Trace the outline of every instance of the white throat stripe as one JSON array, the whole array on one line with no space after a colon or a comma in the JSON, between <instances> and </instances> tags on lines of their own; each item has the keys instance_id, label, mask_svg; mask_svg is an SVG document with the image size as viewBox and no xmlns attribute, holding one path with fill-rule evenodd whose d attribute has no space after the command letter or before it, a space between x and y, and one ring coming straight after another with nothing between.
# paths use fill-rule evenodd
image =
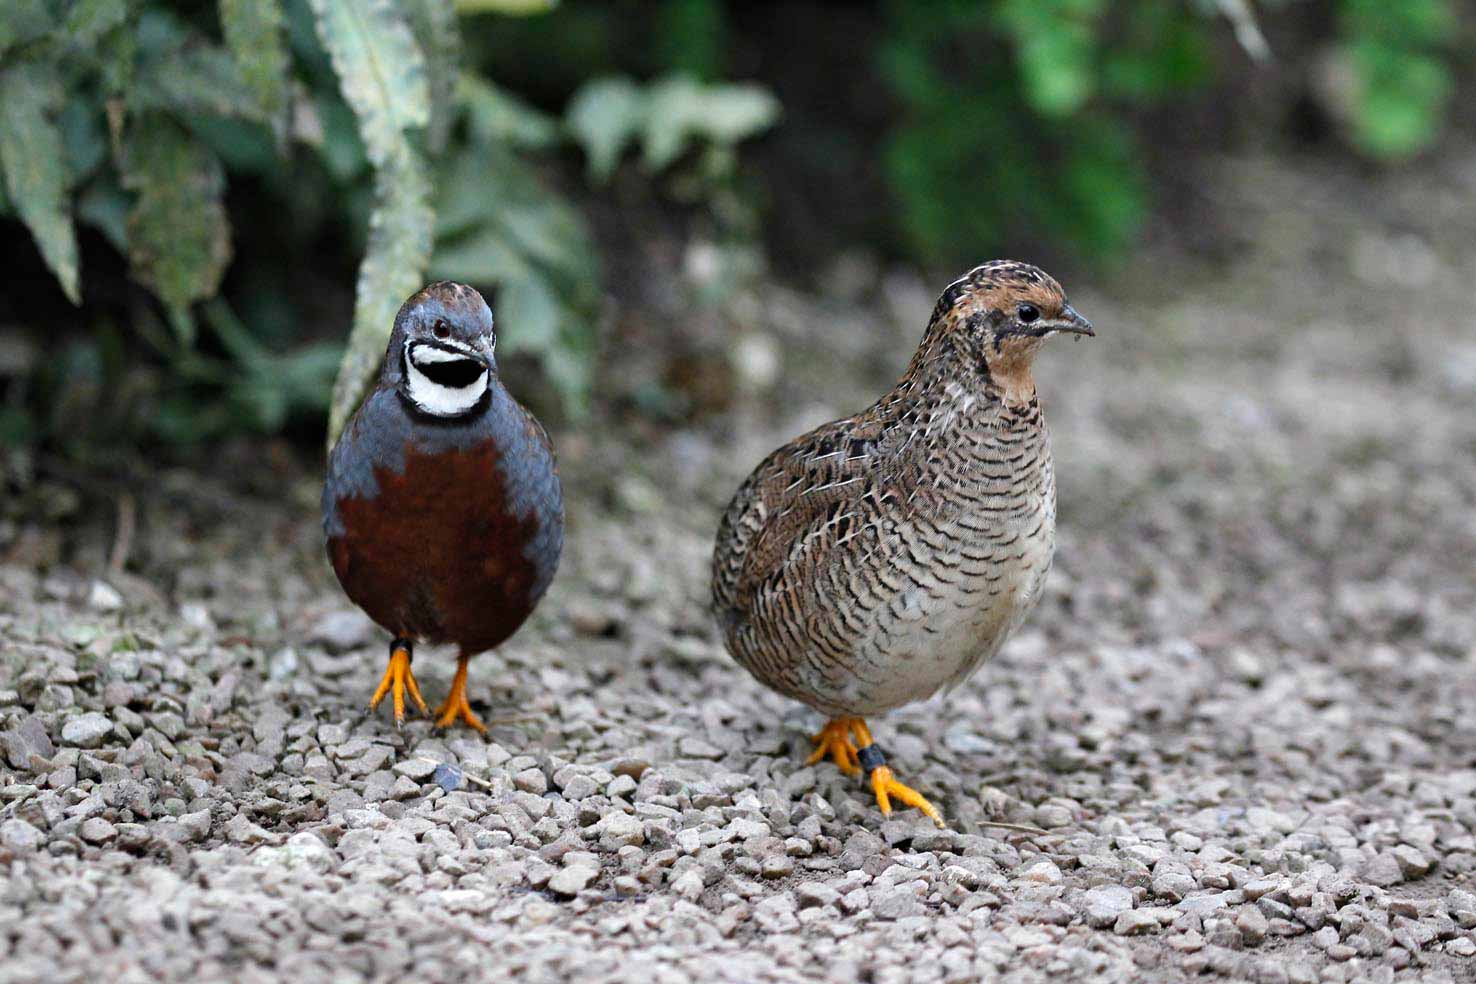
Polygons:
<instances>
[{"instance_id":1,"label":"white throat stripe","mask_svg":"<svg viewBox=\"0 0 1476 984\"><path fill-rule=\"evenodd\" d=\"M486 393L489 381L487 368L468 356L437 347L412 344L407 345L405 356L406 388L407 397L423 412L440 417L453 417L462 415L472 410ZM459 363L470 363L481 370L465 384L451 385L431 378L426 369L435 374L437 367L449 367Z\"/></svg>"}]
</instances>

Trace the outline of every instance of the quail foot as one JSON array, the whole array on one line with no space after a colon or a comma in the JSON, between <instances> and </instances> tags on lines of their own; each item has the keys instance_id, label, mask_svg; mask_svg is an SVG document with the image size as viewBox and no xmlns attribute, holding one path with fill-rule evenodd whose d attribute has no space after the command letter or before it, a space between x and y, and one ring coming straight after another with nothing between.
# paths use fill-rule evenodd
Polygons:
<instances>
[{"instance_id":1,"label":"quail foot","mask_svg":"<svg viewBox=\"0 0 1476 984\"><path fill-rule=\"evenodd\" d=\"M346 427L330 455L322 504L328 556L346 594L392 636L388 666L370 702L371 711L390 694L397 725L403 722L406 695L428 714L410 665L416 641L456 644L460 652L451 691L435 717L439 727L461 722L485 732L466 695L469 658L508 639L528 617L551 582L562 550L564 523L562 491L548 437L539 422L510 395L498 377L492 312L475 288L442 281L426 287L405 301L396 318L378 383Z\"/></svg>"},{"instance_id":2,"label":"quail foot","mask_svg":"<svg viewBox=\"0 0 1476 984\"><path fill-rule=\"evenodd\" d=\"M1052 277L1026 263L998 260L977 267L944 289L909 367L893 388L862 413L826 424L776 450L743 482L723 516L716 539L712 588L715 612L731 655L762 683L827 715L810 763L830 757L848 774L867 774L880 810L889 814L893 801L919 809L941 826L941 814L923 795L897 780L863 720L962 684L1018 628L1040 596L1055 546L1055 486L1049 439L1032 377L1031 364L1045 339L1058 333L1095 334Z\"/></svg>"}]
</instances>

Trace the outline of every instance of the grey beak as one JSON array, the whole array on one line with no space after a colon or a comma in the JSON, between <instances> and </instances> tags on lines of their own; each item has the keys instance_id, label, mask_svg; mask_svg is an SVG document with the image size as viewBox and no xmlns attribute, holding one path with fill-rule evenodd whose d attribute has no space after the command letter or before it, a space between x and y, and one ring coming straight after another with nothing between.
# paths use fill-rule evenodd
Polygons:
<instances>
[{"instance_id":1,"label":"grey beak","mask_svg":"<svg viewBox=\"0 0 1476 984\"><path fill-rule=\"evenodd\" d=\"M1088 336L1095 336L1095 332L1090 322L1078 313L1073 307L1068 304L1063 309L1060 317L1051 324L1052 330L1075 333Z\"/></svg>"}]
</instances>

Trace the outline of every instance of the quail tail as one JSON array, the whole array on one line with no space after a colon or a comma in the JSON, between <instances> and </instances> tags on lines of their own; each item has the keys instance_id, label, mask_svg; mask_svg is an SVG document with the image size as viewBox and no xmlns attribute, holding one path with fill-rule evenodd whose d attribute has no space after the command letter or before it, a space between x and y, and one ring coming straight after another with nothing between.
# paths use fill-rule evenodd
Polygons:
<instances>
[{"instance_id":1,"label":"quail tail","mask_svg":"<svg viewBox=\"0 0 1476 984\"><path fill-rule=\"evenodd\" d=\"M828 756L833 758L837 766L848 775L860 775L863 770L869 775L871 787L883 815L891 815L893 798L903 805L916 808L928 817L940 828L945 827L941 814L921 793L897 780L893 772L885 763L885 755L874 741L864 720L858 717L832 719L812 740L818 746L807 761L808 765L816 764Z\"/></svg>"},{"instance_id":2,"label":"quail tail","mask_svg":"<svg viewBox=\"0 0 1476 984\"><path fill-rule=\"evenodd\" d=\"M457 669L453 679L451 690L443 704L437 709L436 726L442 728L449 727L459 720L485 736L487 730L486 726L470 707L466 692L469 657L463 654L459 657Z\"/></svg>"},{"instance_id":3,"label":"quail tail","mask_svg":"<svg viewBox=\"0 0 1476 984\"><path fill-rule=\"evenodd\" d=\"M411 668L412 656L412 642L404 638L396 638L391 643L390 656L385 672L368 705L372 713L388 693L391 697L394 719L397 726L402 726L405 718L405 696L407 692L423 714L428 715L429 711L422 697Z\"/></svg>"}]
</instances>

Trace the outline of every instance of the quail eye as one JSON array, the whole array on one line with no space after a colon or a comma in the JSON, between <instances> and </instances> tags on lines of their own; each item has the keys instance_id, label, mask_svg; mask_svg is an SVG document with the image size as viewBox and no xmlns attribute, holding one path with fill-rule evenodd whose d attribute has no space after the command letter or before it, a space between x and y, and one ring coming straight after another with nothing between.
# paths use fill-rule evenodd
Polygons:
<instances>
[{"instance_id":1,"label":"quail eye","mask_svg":"<svg viewBox=\"0 0 1476 984\"><path fill-rule=\"evenodd\" d=\"M1040 314L1039 309L1033 304L1026 303L1018 306L1017 311L1017 318L1023 324L1029 324L1034 322L1039 318Z\"/></svg>"},{"instance_id":2,"label":"quail eye","mask_svg":"<svg viewBox=\"0 0 1476 984\"><path fill-rule=\"evenodd\" d=\"M449 327L444 320L437 320L433 326L433 333L437 339L445 339L449 337L450 331Z\"/></svg>"}]
</instances>

